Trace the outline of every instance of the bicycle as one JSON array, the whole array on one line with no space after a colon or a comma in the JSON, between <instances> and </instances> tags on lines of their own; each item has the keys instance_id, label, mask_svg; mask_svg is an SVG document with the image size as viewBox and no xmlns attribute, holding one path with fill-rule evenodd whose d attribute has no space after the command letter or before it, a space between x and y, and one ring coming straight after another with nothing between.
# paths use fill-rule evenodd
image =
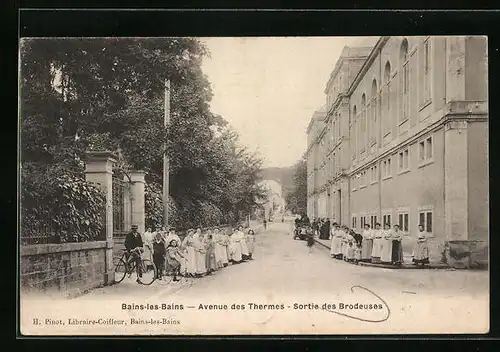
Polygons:
<instances>
[{"instance_id":1,"label":"bicycle","mask_svg":"<svg viewBox=\"0 0 500 352\"><path fill-rule=\"evenodd\" d=\"M151 285L155 280L157 272L157 269L155 265L151 260L147 259L141 259L141 268L142 277L140 277L136 269L136 261L130 258L133 256L140 256L140 253L136 250L132 250L127 264L126 255L124 251L121 257L115 257L114 261L115 283L119 283L124 280L126 274L130 278L135 271L137 274L137 278L139 283L146 285Z\"/></svg>"}]
</instances>

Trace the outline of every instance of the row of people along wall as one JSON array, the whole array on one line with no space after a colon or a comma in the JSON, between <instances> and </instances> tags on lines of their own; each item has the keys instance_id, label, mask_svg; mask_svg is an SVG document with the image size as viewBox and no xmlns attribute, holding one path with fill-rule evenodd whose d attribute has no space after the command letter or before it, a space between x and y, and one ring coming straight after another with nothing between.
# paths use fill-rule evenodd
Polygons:
<instances>
[{"instance_id":1,"label":"row of people along wall","mask_svg":"<svg viewBox=\"0 0 500 352\"><path fill-rule=\"evenodd\" d=\"M376 223L374 230L369 224L365 224L363 233L359 234L345 226L334 223L331 232L331 246L330 253L333 258L340 259L351 262L368 262L380 264L390 264L399 266L403 264L403 254L402 243L403 233L400 229L398 224L392 227L386 223L383 230L380 223ZM424 265L429 264L429 249L426 236L423 225L419 225L418 237L412 253L412 262L416 265Z\"/></svg>"},{"instance_id":2,"label":"row of people along wall","mask_svg":"<svg viewBox=\"0 0 500 352\"><path fill-rule=\"evenodd\" d=\"M191 277L202 277L213 273L229 265L239 264L245 261L252 260L255 244L255 233L253 229L244 227L241 225L236 228L221 229L217 228L203 231L199 229L189 229L183 240L177 235L175 229L171 228L168 232L163 228L154 232L149 229L143 234L143 257L152 260L157 268L157 278L161 279L163 275L172 275L174 281L179 281L178 276Z\"/></svg>"}]
</instances>

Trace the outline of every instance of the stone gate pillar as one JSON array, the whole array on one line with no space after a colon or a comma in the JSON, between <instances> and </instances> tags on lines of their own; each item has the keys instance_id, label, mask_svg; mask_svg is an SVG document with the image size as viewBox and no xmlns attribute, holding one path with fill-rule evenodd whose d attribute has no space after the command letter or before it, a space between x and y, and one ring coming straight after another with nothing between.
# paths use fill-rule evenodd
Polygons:
<instances>
[{"instance_id":1,"label":"stone gate pillar","mask_svg":"<svg viewBox=\"0 0 500 352\"><path fill-rule=\"evenodd\" d=\"M113 233L112 180L113 166L116 161L114 158L112 153L108 151L101 151L97 152L89 152L86 154L85 167L85 171L86 181L94 183L105 193L105 202L106 206L105 211L105 226L106 242L105 269L104 278L105 284L112 284L114 280L113 261Z\"/></svg>"},{"instance_id":2,"label":"stone gate pillar","mask_svg":"<svg viewBox=\"0 0 500 352\"><path fill-rule=\"evenodd\" d=\"M144 171L138 170L134 170L129 173L131 181L130 188L132 205L131 210L131 220L133 224L138 226L138 232L142 234L145 232L145 175Z\"/></svg>"}]
</instances>

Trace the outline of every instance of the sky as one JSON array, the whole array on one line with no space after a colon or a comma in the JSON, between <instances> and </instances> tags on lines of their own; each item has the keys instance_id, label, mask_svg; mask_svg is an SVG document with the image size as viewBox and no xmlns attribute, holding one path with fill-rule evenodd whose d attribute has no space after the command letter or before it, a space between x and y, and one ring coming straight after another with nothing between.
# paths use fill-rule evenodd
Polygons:
<instances>
[{"instance_id":1,"label":"sky","mask_svg":"<svg viewBox=\"0 0 500 352\"><path fill-rule=\"evenodd\" d=\"M314 112L326 103L324 89L344 46L362 41L362 37L273 37L251 38L201 38L210 51L210 58L205 58L202 69L211 83L214 96L211 103L211 111L225 118L239 134L241 143L260 154L264 162L263 167L284 167L294 165L301 157L305 151L307 142L306 128Z\"/></svg>"}]
</instances>

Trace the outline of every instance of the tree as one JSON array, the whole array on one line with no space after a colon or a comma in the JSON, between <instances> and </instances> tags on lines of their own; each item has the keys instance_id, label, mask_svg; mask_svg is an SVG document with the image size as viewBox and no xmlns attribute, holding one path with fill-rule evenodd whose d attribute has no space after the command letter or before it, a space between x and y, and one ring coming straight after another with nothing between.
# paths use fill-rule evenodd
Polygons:
<instances>
[{"instance_id":1,"label":"tree","mask_svg":"<svg viewBox=\"0 0 500 352\"><path fill-rule=\"evenodd\" d=\"M301 159L295 166L294 179L294 187L293 191L286 196L286 208L296 214L303 214L307 213L307 163L305 159Z\"/></svg>"},{"instance_id":2,"label":"tree","mask_svg":"<svg viewBox=\"0 0 500 352\"><path fill-rule=\"evenodd\" d=\"M32 172L37 165L61 165L67 167L79 167L85 151L107 149L119 154L119 167L125 174L129 168L146 170L146 206L149 226L160 220L163 155L167 151L170 161L171 208L173 224L179 226L196 226L203 222L213 223L238 218L239 212L249 212L261 194L256 185L260 163L258 157L239 147L237 135L229 131L223 118L210 113L209 104L212 95L209 82L201 69L202 60L209 53L198 40L190 38L155 38L149 39L123 38L84 39L28 39L21 42L21 158L23 164L32 164ZM166 129L163 125L164 79L171 80L171 121Z\"/></svg>"}]
</instances>

